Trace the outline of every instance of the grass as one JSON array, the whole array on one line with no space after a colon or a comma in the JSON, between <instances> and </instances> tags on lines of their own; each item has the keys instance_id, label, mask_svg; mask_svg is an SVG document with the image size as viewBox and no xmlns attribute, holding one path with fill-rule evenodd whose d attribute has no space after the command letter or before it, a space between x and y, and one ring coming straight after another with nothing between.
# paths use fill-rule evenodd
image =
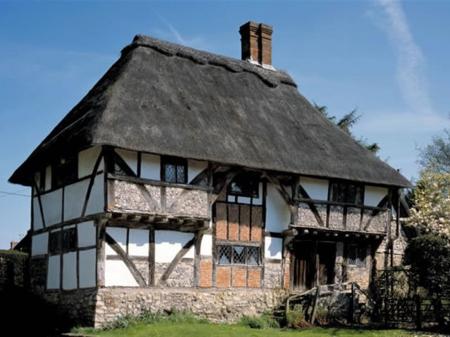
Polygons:
<instances>
[{"instance_id":1,"label":"grass","mask_svg":"<svg viewBox=\"0 0 450 337\"><path fill-rule=\"evenodd\" d=\"M330 336L343 337L347 336L370 337L403 337L414 336L413 334L402 330L364 330L340 328L310 328L299 330L286 330L269 328L265 329L254 329L239 325L228 325L204 323L184 323L159 322L150 324L139 323L125 328L97 331L89 330L84 333L95 336L114 337L149 337L153 336L164 337L208 337L212 336L217 337L239 337L243 336L254 337L321 337Z\"/></svg>"},{"instance_id":2,"label":"grass","mask_svg":"<svg viewBox=\"0 0 450 337\"><path fill-rule=\"evenodd\" d=\"M239 324L230 325L224 324L214 324L197 318L191 314L187 313L178 313L170 315L158 315L147 313L137 318L125 317L118 320L103 330L97 330L86 328L75 329L74 332L91 336L116 337L203 337L239 337L243 336L254 337L323 337L327 336L344 337L348 336L369 337L402 337L415 336L411 333L403 330L368 330L341 328L310 328L297 330L289 329L282 329L270 327L270 323L265 323L266 319L262 318L259 320L249 317L243 318Z\"/></svg>"}]
</instances>

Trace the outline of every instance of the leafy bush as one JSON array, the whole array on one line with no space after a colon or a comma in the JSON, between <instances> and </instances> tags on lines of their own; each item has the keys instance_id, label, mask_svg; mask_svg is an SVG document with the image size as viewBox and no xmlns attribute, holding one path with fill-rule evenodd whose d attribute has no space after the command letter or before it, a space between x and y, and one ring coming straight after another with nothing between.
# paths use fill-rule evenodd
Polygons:
<instances>
[{"instance_id":1,"label":"leafy bush","mask_svg":"<svg viewBox=\"0 0 450 337\"><path fill-rule=\"evenodd\" d=\"M327 308L319 306L316 310L316 314L315 319L316 323L321 326L326 325L329 323L329 312Z\"/></svg>"},{"instance_id":2,"label":"leafy bush","mask_svg":"<svg viewBox=\"0 0 450 337\"><path fill-rule=\"evenodd\" d=\"M278 322L269 314L271 313L265 313L260 316L243 316L240 321L240 325L247 326L254 329L277 328L279 328Z\"/></svg>"},{"instance_id":3,"label":"leafy bush","mask_svg":"<svg viewBox=\"0 0 450 337\"><path fill-rule=\"evenodd\" d=\"M173 309L169 311L163 312L153 313L149 311L145 311L138 315L128 315L122 316L112 322L108 324L103 328L104 330L119 329L124 329L136 324L151 324L159 322L166 321L176 323L205 323L209 322L205 319L199 318L192 313L187 311L180 311Z\"/></svg>"},{"instance_id":4,"label":"leafy bush","mask_svg":"<svg viewBox=\"0 0 450 337\"><path fill-rule=\"evenodd\" d=\"M427 290L430 295L443 296L450 296L450 248L448 240L444 237L434 234L421 235L410 240L405 251L405 264L410 265L410 270L416 285L422 287Z\"/></svg>"},{"instance_id":5,"label":"leafy bush","mask_svg":"<svg viewBox=\"0 0 450 337\"><path fill-rule=\"evenodd\" d=\"M302 328L309 327L310 325L306 320L304 311L300 305L296 305L293 310L288 311L287 314L286 318L287 322L287 326L291 328Z\"/></svg>"}]
</instances>

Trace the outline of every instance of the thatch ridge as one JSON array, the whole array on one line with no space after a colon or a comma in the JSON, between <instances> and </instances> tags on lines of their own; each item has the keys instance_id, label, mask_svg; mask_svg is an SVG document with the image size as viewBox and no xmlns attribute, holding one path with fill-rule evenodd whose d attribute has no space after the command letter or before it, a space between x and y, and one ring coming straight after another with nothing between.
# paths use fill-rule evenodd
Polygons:
<instances>
[{"instance_id":1,"label":"thatch ridge","mask_svg":"<svg viewBox=\"0 0 450 337\"><path fill-rule=\"evenodd\" d=\"M123 49L121 57L106 73L89 92L54 129L23 164L16 171L9 181L16 183L28 184L33 170L64 151L80 149L93 145L110 145L137 151L182 157L281 172L331 178L347 179L382 185L409 186L409 182L395 170L361 146L317 111L298 91L292 78L284 72L260 67L249 62L205 52L144 36L137 35L131 44Z\"/></svg>"}]
</instances>

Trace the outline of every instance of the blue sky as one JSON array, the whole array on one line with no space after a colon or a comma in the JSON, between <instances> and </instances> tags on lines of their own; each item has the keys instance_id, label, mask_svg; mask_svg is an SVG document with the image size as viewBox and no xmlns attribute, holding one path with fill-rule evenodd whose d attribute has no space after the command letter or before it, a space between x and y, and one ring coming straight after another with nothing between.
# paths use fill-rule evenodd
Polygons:
<instances>
[{"instance_id":1,"label":"blue sky","mask_svg":"<svg viewBox=\"0 0 450 337\"><path fill-rule=\"evenodd\" d=\"M155 2L135 1L37 1L0 1L0 195L0 247L7 247L10 241L19 239L29 227L30 202L27 188L7 183L9 176L56 124L83 96L117 58L121 49L138 33L146 34L232 57L240 57L239 25L250 20L273 24L273 63L276 68L286 70L294 77L302 94L312 101L328 106L330 113L341 116L356 107L362 116L354 131L356 135L381 145L381 157L409 178L418 176L417 148L427 143L449 125L450 51L448 36L450 29L450 1L391 1L387 0L353 1L174 1Z\"/></svg>"}]
</instances>

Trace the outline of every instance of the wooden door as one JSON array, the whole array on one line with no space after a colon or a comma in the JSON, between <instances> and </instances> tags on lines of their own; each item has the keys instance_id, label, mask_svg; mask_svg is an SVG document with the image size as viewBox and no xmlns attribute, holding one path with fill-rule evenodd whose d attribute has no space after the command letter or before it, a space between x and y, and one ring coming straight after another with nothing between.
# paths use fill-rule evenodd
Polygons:
<instances>
[{"instance_id":1,"label":"wooden door","mask_svg":"<svg viewBox=\"0 0 450 337\"><path fill-rule=\"evenodd\" d=\"M306 290L310 289L315 286L316 264L316 256L315 243L306 241L295 242L293 254L293 258L292 279L292 285L295 290Z\"/></svg>"},{"instance_id":2,"label":"wooden door","mask_svg":"<svg viewBox=\"0 0 450 337\"><path fill-rule=\"evenodd\" d=\"M319 242L317 247L318 261L318 280L320 285L330 284L334 284L335 274L336 243L330 242Z\"/></svg>"}]
</instances>

